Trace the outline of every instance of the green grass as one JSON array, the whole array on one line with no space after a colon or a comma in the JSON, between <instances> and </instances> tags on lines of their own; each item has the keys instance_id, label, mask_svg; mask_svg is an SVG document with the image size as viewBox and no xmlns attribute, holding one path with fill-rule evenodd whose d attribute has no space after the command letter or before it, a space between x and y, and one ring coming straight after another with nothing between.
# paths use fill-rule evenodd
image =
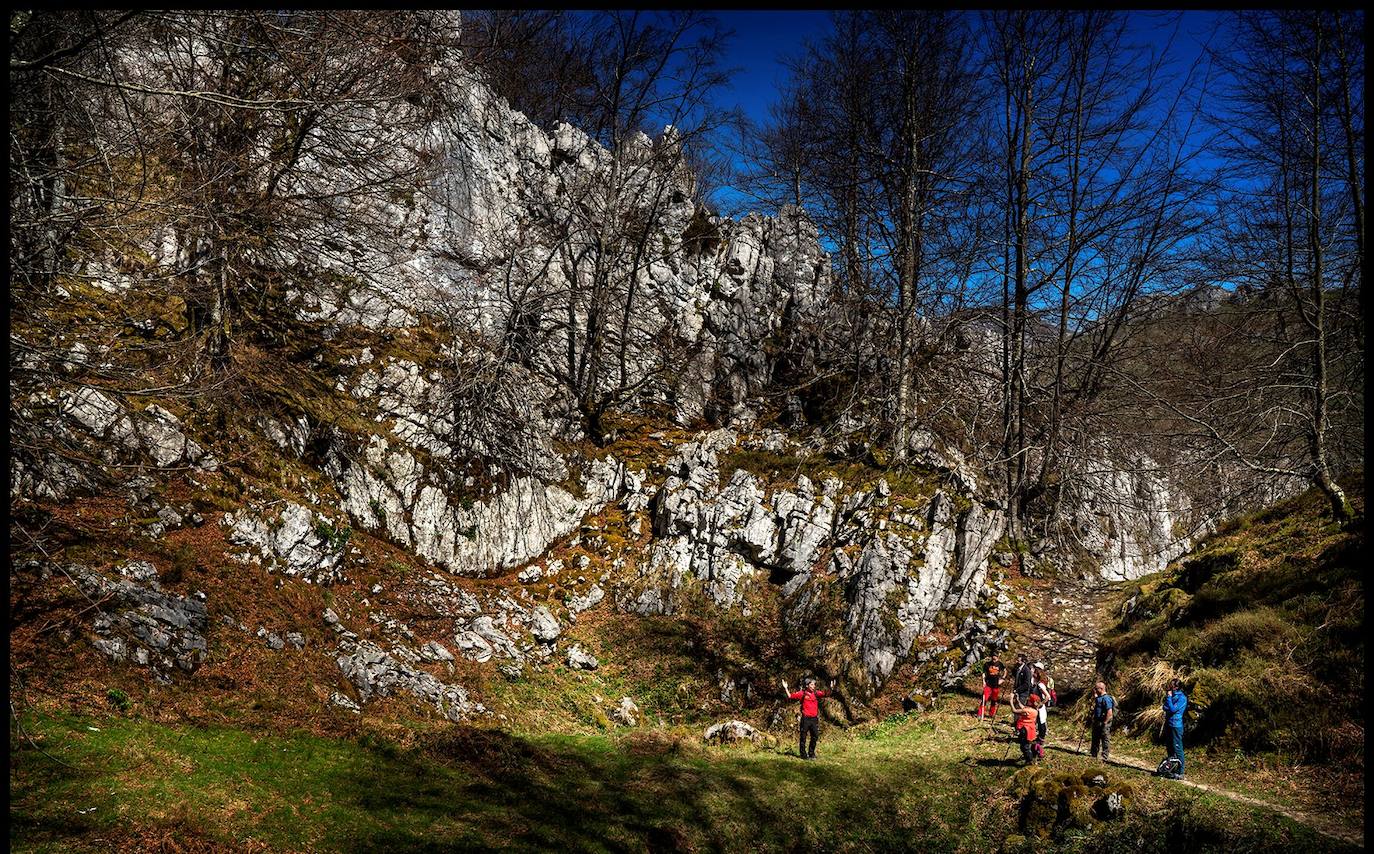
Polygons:
<instances>
[{"instance_id":1,"label":"green grass","mask_svg":"<svg viewBox=\"0 0 1374 854\"><path fill-rule=\"evenodd\" d=\"M853 731L824 728L817 763L799 762L787 737L779 749L703 748L695 729L641 728L612 735L548 735L521 737L493 729L446 727L415 733L405 748L374 734L346 740L299 733L267 735L238 729L161 724L138 719L47 714L25 716L25 729L43 750L11 735L11 848L18 851L98 850L166 835L234 848L346 851L545 850L686 850L991 851L1017 829L1017 804L1003 742L983 741L965 717L937 714L898 717ZM1298 844L1308 850L1340 850L1291 822L1185 792L1142 777L1139 799L1121 833L1151 834L1150 828L1200 822L1191 851L1262 850L1261 844ZM1040 844L1039 850L1112 851L1093 842L1100 834L1068 835ZM1053 768L1076 773L1092 768L1082 758L1056 755Z\"/></svg>"}]
</instances>

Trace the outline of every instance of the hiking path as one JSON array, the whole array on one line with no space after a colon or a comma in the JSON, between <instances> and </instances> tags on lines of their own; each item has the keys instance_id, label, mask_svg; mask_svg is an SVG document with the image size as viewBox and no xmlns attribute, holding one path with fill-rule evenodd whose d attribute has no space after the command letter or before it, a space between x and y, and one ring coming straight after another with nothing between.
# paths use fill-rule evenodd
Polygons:
<instances>
[{"instance_id":1,"label":"hiking path","mask_svg":"<svg viewBox=\"0 0 1374 854\"><path fill-rule=\"evenodd\" d=\"M1017 652L1025 651L1033 661L1045 661L1060 699L1060 709L1052 710L1051 729L1063 727L1081 712L1096 675L1096 650L1099 637L1116 617L1118 594L1129 582L1108 582L1100 579L1052 578L1028 578L1015 599L1016 611L1001 624L1010 631L1007 661L1012 661ZM1364 835L1361 823L1343 823L1335 817L1304 812L1207 783L1186 779L1175 782L1255 807L1270 810L1337 840L1364 848ZM1157 764L1113 751L1109 764L1145 773L1153 773ZM1085 742L1057 740L1051 733L1046 748L1086 756L1089 747ZM999 719L992 727L1005 731L1010 739L1012 730L1006 713L999 710Z\"/></svg>"}]
</instances>

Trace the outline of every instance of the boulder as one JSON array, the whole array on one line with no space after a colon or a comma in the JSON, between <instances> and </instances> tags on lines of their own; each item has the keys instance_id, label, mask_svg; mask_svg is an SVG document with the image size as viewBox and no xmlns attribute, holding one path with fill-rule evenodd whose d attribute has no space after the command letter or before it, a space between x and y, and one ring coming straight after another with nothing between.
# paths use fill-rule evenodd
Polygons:
<instances>
[{"instance_id":1,"label":"boulder","mask_svg":"<svg viewBox=\"0 0 1374 854\"><path fill-rule=\"evenodd\" d=\"M599 666L599 662L597 658L586 651L580 645L574 644L566 651L566 660L569 667L576 669L594 670Z\"/></svg>"},{"instance_id":2,"label":"boulder","mask_svg":"<svg viewBox=\"0 0 1374 854\"><path fill-rule=\"evenodd\" d=\"M562 632L562 628L559 622L546 607L541 606L532 611L529 628L536 640L542 643L553 643Z\"/></svg>"},{"instance_id":3,"label":"boulder","mask_svg":"<svg viewBox=\"0 0 1374 854\"><path fill-rule=\"evenodd\" d=\"M397 693L407 693L432 705L445 717L455 722L486 710L481 704L471 700L461 686L443 683L427 672L412 667L369 641L342 641L335 660L341 672L357 689L359 698L365 703L374 696L390 696Z\"/></svg>"},{"instance_id":4,"label":"boulder","mask_svg":"<svg viewBox=\"0 0 1374 854\"><path fill-rule=\"evenodd\" d=\"M734 743L744 741L755 743L765 740L763 734L751 725L738 719L725 722L714 724L706 729L703 736L704 740L709 743Z\"/></svg>"},{"instance_id":5,"label":"boulder","mask_svg":"<svg viewBox=\"0 0 1374 854\"><path fill-rule=\"evenodd\" d=\"M419 653L425 660L441 662L451 662L455 659L450 651L441 644L435 641L430 641L421 646Z\"/></svg>"},{"instance_id":6,"label":"boulder","mask_svg":"<svg viewBox=\"0 0 1374 854\"><path fill-rule=\"evenodd\" d=\"M566 603L569 611L574 614L578 614L593 608L603 600L605 593L602 587L598 584L594 584L585 594L570 598Z\"/></svg>"},{"instance_id":7,"label":"boulder","mask_svg":"<svg viewBox=\"0 0 1374 854\"><path fill-rule=\"evenodd\" d=\"M227 539L232 543L256 548L268 559L272 567L290 576L300 576L313 583L330 584L345 580L341 567L347 533L321 514L303 506L287 501L274 519L248 507L234 513L226 514L222 521L230 529Z\"/></svg>"},{"instance_id":8,"label":"boulder","mask_svg":"<svg viewBox=\"0 0 1374 854\"><path fill-rule=\"evenodd\" d=\"M205 659L207 652L208 617L204 601L196 596L184 597L162 591L157 583L155 570L150 563L132 562L121 567L129 576L113 580L90 568L79 565L68 565L65 570L86 596L95 601L104 600L103 608L93 619L94 647L115 661L130 661L151 668L159 681L166 682L173 668L193 672Z\"/></svg>"},{"instance_id":9,"label":"boulder","mask_svg":"<svg viewBox=\"0 0 1374 854\"><path fill-rule=\"evenodd\" d=\"M632 727L637 725L641 716L640 710L630 697L622 697L618 704L609 711L609 716L612 721L623 726Z\"/></svg>"},{"instance_id":10,"label":"boulder","mask_svg":"<svg viewBox=\"0 0 1374 854\"><path fill-rule=\"evenodd\" d=\"M360 705L342 693L336 691L330 694L329 703L332 705L352 712L356 714L360 714L362 710Z\"/></svg>"}]
</instances>

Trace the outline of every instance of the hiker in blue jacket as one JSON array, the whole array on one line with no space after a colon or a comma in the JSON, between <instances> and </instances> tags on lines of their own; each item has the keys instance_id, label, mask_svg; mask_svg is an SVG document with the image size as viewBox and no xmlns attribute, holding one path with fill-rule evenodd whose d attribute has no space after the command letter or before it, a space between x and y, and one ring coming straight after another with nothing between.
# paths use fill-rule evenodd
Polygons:
<instances>
[{"instance_id":1,"label":"hiker in blue jacket","mask_svg":"<svg viewBox=\"0 0 1374 854\"><path fill-rule=\"evenodd\" d=\"M1175 678L1170 681L1162 705L1165 718L1166 738L1166 747L1169 757L1176 758L1179 764L1178 774L1172 775L1172 779L1181 779L1184 775L1183 720L1183 715L1189 701L1182 690L1180 680Z\"/></svg>"},{"instance_id":2,"label":"hiker in blue jacket","mask_svg":"<svg viewBox=\"0 0 1374 854\"><path fill-rule=\"evenodd\" d=\"M1110 750L1110 733L1115 706L1115 700L1107 691L1104 681L1097 681L1094 686L1094 698L1090 716L1091 730L1091 742L1090 755L1095 758L1100 755L1103 762L1108 761Z\"/></svg>"}]
</instances>

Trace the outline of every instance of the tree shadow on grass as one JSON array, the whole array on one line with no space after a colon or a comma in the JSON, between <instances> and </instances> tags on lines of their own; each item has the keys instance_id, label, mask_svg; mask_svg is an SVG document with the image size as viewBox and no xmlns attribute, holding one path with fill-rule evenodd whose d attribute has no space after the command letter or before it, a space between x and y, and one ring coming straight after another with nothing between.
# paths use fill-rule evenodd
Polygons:
<instances>
[{"instance_id":1,"label":"tree shadow on grass","mask_svg":"<svg viewBox=\"0 0 1374 854\"><path fill-rule=\"evenodd\" d=\"M1023 761L1019 755L1014 757L1000 758L983 757L973 760L968 763L979 767L988 768L993 767L997 768L1016 767L1023 765Z\"/></svg>"},{"instance_id":2,"label":"tree shadow on grass","mask_svg":"<svg viewBox=\"0 0 1374 854\"><path fill-rule=\"evenodd\" d=\"M831 804L831 821L847 833L890 831L872 818L881 796L866 796L851 770L839 765L758 762L722 756L711 759L669 752L648 755L619 749L554 748L499 731L457 727L435 738L418 751L429 762L408 762L403 758L361 766L339 780L334 799L369 812L377 821L343 843L348 851L550 850L641 851L786 849L797 842L793 831L807 804L793 804L770 789L785 784L801 791L849 792L858 799ZM915 763L890 763L899 778L922 779L922 773Z\"/></svg>"},{"instance_id":3,"label":"tree shadow on grass","mask_svg":"<svg viewBox=\"0 0 1374 854\"><path fill-rule=\"evenodd\" d=\"M233 849L252 839L283 850L376 851L564 850L569 851L800 850L840 837L863 850L886 850L918 842L929 851L957 846L948 810L963 811L962 800L929 796L958 789L969 772L915 758L839 755L812 764L737 748L703 748L659 733L637 733L617 742L601 738L523 738L497 730L455 726L422 737L415 747L403 749L379 740L302 742L243 731L185 732L185 742L133 727L123 737L152 740L164 761L149 767L146 782L129 780L110 767L106 753L68 755L80 768L63 767L33 750L12 751L11 846L138 851L141 839L184 839L195 850ZM89 801L103 804L94 815L73 814ZM159 806L140 799L158 792Z\"/></svg>"}]
</instances>

